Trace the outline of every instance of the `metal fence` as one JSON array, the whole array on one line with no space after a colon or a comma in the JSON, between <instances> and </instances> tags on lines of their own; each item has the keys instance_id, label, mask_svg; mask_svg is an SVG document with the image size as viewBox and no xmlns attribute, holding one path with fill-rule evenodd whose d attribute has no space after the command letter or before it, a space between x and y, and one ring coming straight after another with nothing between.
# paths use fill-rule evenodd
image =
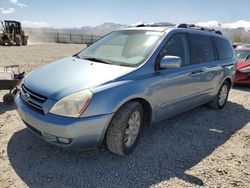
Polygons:
<instances>
[{"instance_id":1,"label":"metal fence","mask_svg":"<svg viewBox=\"0 0 250 188\"><path fill-rule=\"evenodd\" d=\"M63 43L67 43L86 44L91 44L102 37L103 36L91 35L83 34L79 33L67 32L59 32L61 31L53 32L35 32L30 31L26 33L29 35L29 39L32 41L37 42L48 42Z\"/></svg>"}]
</instances>

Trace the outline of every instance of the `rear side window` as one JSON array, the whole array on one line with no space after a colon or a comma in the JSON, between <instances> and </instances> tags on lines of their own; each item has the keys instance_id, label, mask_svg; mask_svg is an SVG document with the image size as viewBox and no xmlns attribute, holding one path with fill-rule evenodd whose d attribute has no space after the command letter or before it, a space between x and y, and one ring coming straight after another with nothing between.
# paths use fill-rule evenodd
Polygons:
<instances>
[{"instance_id":1,"label":"rear side window","mask_svg":"<svg viewBox=\"0 0 250 188\"><path fill-rule=\"evenodd\" d=\"M203 63L204 63L216 60L215 59L215 52L212 41L211 41L210 37L202 35L190 34L189 36L190 46L191 56L191 60L192 64Z\"/></svg>"},{"instance_id":2,"label":"rear side window","mask_svg":"<svg viewBox=\"0 0 250 188\"><path fill-rule=\"evenodd\" d=\"M218 51L218 55L220 60L229 59L233 57L233 53L231 45L229 41L225 39L221 38L214 37L214 40Z\"/></svg>"}]
</instances>

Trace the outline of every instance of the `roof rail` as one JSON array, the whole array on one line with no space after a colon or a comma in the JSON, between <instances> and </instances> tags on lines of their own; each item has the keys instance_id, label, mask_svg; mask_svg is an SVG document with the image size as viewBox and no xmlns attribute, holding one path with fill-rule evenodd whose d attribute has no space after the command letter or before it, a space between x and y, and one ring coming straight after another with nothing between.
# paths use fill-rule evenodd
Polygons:
<instances>
[{"instance_id":1,"label":"roof rail","mask_svg":"<svg viewBox=\"0 0 250 188\"><path fill-rule=\"evenodd\" d=\"M217 34L222 35L222 32L221 31L210 28L203 27L192 24L187 24L183 23L185 24L180 24L175 27L180 28L195 29L204 31L213 32Z\"/></svg>"},{"instance_id":2,"label":"roof rail","mask_svg":"<svg viewBox=\"0 0 250 188\"><path fill-rule=\"evenodd\" d=\"M172 26L172 27L176 25L168 22L158 22L160 23L155 23L149 24L145 23L141 23L135 26L138 27L167 27Z\"/></svg>"},{"instance_id":3,"label":"roof rail","mask_svg":"<svg viewBox=\"0 0 250 188\"><path fill-rule=\"evenodd\" d=\"M141 24L136 25L136 27L146 27L148 25L144 23L139 23Z\"/></svg>"},{"instance_id":4,"label":"roof rail","mask_svg":"<svg viewBox=\"0 0 250 188\"><path fill-rule=\"evenodd\" d=\"M168 22L159 22L157 23L150 24L153 26L160 26L158 27L167 26L174 26L176 25Z\"/></svg>"}]
</instances>

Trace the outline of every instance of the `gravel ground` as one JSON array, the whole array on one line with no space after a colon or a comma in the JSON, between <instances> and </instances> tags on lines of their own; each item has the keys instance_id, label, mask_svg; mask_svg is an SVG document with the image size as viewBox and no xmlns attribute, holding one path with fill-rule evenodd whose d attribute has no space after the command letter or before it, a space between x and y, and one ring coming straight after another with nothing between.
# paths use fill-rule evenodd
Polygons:
<instances>
[{"instance_id":1,"label":"gravel ground","mask_svg":"<svg viewBox=\"0 0 250 188\"><path fill-rule=\"evenodd\" d=\"M103 148L92 151L73 151L58 149L46 144L27 130L16 113L15 106L7 106L2 102L3 90L0 94L0 187L118 187L193 187L197 186L214 187L250 187L250 88L236 87L231 90L228 103L223 110L213 110L205 106L193 110L179 115L157 124L151 125L143 129L141 139L136 149L131 155L124 157L115 156ZM15 64L23 64L26 70L30 71L39 66L69 55L73 54L81 49L83 45L55 44L40 44L23 47L0 47L0 66Z\"/></svg>"}]
</instances>

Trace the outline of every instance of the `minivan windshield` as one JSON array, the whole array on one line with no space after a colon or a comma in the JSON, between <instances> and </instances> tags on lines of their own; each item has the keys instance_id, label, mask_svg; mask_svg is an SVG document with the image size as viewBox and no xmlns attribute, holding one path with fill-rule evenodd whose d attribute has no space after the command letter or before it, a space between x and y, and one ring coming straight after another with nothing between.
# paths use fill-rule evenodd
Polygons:
<instances>
[{"instance_id":1,"label":"minivan windshield","mask_svg":"<svg viewBox=\"0 0 250 188\"><path fill-rule=\"evenodd\" d=\"M76 57L89 60L103 63L119 65L128 66L137 66L143 62L154 48L159 40L160 40L164 33L162 32L138 30L125 30L123 31L119 31L113 32L104 37L87 48L76 55Z\"/></svg>"}]
</instances>

